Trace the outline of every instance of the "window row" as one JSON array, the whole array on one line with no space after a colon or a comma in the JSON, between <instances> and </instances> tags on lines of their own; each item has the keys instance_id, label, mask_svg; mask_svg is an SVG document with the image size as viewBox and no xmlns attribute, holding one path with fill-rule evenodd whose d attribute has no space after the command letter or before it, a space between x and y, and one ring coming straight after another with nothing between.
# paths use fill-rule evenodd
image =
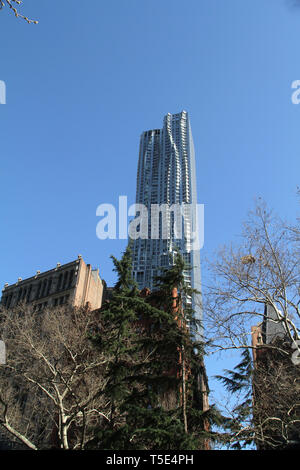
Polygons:
<instances>
[{"instance_id":1,"label":"window row","mask_svg":"<svg viewBox=\"0 0 300 470\"><path fill-rule=\"evenodd\" d=\"M55 306L63 305L68 303L70 296L69 294L58 298L55 298L52 305ZM50 306L51 306L51 301L47 301L34 305L34 311L38 311L38 312L44 309L45 307Z\"/></svg>"},{"instance_id":2,"label":"window row","mask_svg":"<svg viewBox=\"0 0 300 470\"><path fill-rule=\"evenodd\" d=\"M27 303L31 301L46 297L53 293L71 288L73 283L74 277L74 270L70 270L60 274L58 278L57 284L55 290L52 289L54 282L53 278L50 278L42 280L37 284L35 295L33 295L33 285L31 284L28 286L18 288L15 304L23 302ZM11 306L13 296L13 292L12 294L5 295L2 300L2 305L8 308Z\"/></svg>"}]
</instances>

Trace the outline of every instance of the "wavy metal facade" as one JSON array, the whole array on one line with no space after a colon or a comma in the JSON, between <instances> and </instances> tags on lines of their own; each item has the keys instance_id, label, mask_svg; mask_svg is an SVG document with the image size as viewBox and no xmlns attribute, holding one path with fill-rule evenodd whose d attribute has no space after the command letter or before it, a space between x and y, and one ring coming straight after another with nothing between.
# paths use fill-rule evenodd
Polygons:
<instances>
[{"instance_id":1,"label":"wavy metal facade","mask_svg":"<svg viewBox=\"0 0 300 470\"><path fill-rule=\"evenodd\" d=\"M164 117L162 129L149 130L142 133L140 140L139 158L137 176L136 204L141 204L147 208L146 230L144 225L144 236L133 240L133 273L140 290L144 287L154 288L154 281L162 268L167 268L172 264L176 247L180 251L186 262L190 265L192 269L184 273L187 283L201 292L200 255L199 249L195 249L195 239L198 235L196 222L197 202L195 159L195 153L189 117L186 111L173 115L169 113ZM187 299L186 302L192 302L196 318L202 320L201 295L194 295L192 299ZM178 219L176 211L179 205L185 216ZM158 206L168 210L156 212Z\"/></svg>"}]
</instances>

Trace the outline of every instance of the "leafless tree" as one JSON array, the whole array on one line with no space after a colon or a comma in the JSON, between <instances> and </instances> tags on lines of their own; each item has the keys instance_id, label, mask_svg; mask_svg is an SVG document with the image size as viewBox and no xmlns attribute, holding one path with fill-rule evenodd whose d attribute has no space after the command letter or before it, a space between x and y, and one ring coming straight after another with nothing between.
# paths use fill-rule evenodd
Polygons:
<instances>
[{"instance_id":1,"label":"leafless tree","mask_svg":"<svg viewBox=\"0 0 300 470\"><path fill-rule=\"evenodd\" d=\"M253 419L251 423L257 446L260 450L300 448L300 369L289 358L290 348L289 344L277 338L277 342L281 350L286 350L289 354L285 356L281 351L267 349L263 346L258 349L252 381L253 399Z\"/></svg>"},{"instance_id":2,"label":"leafless tree","mask_svg":"<svg viewBox=\"0 0 300 470\"><path fill-rule=\"evenodd\" d=\"M101 393L104 382L104 372L106 360L98 349L94 347L89 337L97 326L98 319L96 313L83 309L74 309L69 307L43 310L43 312L35 312L29 307L24 305L1 313L0 337L4 340L7 350L7 360L5 365L0 366L0 424L30 448L35 449L57 446L63 449L84 449L86 442L93 437L94 428L109 418L106 413L110 404L105 403Z\"/></svg>"},{"instance_id":3,"label":"leafless tree","mask_svg":"<svg viewBox=\"0 0 300 470\"><path fill-rule=\"evenodd\" d=\"M244 349L242 356L242 360L232 371L226 370L224 376L218 376L231 396L230 402L221 405L227 417L226 424L227 432L222 434L222 440L229 448L242 449L246 447L255 445L260 450L283 450L300 448L300 370L290 359L291 350L290 343L281 338L277 338L274 343L279 349L271 349L262 344L255 350L254 361L250 350Z\"/></svg>"},{"instance_id":4,"label":"leafless tree","mask_svg":"<svg viewBox=\"0 0 300 470\"><path fill-rule=\"evenodd\" d=\"M18 8L22 3L22 1L20 0L0 0L0 9L1 9L7 5L17 18L22 18L30 24L31 23L38 24L38 21L30 19L19 12Z\"/></svg>"},{"instance_id":5,"label":"leafless tree","mask_svg":"<svg viewBox=\"0 0 300 470\"><path fill-rule=\"evenodd\" d=\"M231 372L229 378L223 382L231 395L229 408L224 409L226 415L230 417L231 431L228 437L231 444L256 442L259 448L278 448L291 445L295 434L299 432L300 398L299 380L300 372L298 362L293 362L293 356L300 358L300 275L299 252L300 231L299 225L291 226L272 214L264 202L259 201L254 210L250 212L238 243L223 247L207 264L208 274L203 293L203 306L208 343L208 352L213 353L228 350L248 350L254 363L253 375L245 368L246 377L242 377L239 369ZM247 390L247 400L240 399L239 393Z\"/></svg>"},{"instance_id":6,"label":"leafless tree","mask_svg":"<svg viewBox=\"0 0 300 470\"><path fill-rule=\"evenodd\" d=\"M248 220L244 225L241 241L237 246L232 245L221 249L214 260L210 260L207 264L209 275L209 280L204 287L204 307L206 326L206 331L209 332L213 350L252 348L251 327L263 320L269 322L275 330L283 331L291 343L295 344L300 338L300 312L299 307L300 299L299 294L300 282L299 241L296 237L292 237L292 230L269 211L264 203L259 202L254 211L249 214ZM266 316L265 305L270 306L271 315Z\"/></svg>"}]
</instances>

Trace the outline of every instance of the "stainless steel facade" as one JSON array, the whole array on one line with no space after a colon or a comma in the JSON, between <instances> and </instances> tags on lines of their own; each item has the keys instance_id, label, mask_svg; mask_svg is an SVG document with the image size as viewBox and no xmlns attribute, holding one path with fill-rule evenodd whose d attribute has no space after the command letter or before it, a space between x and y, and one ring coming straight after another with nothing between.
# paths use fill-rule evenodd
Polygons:
<instances>
[{"instance_id":1,"label":"stainless steel facade","mask_svg":"<svg viewBox=\"0 0 300 470\"><path fill-rule=\"evenodd\" d=\"M138 238L133 241L133 273L140 289L144 287L154 288L155 277L160 273L161 268L168 268L172 263L175 248L178 248L187 263L191 266L192 270L185 273L186 280L191 287L201 291L200 256L199 248L194 250L193 237L198 236L196 223L197 199L195 160L195 153L189 117L185 110L177 114L168 114L164 117L163 128L145 131L141 134L137 178L136 204L141 204L147 208L147 225L146 236ZM192 302L196 318L201 319L201 295L194 295L192 299L187 299L187 302ZM183 208L184 216L176 226L176 211L178 206ZM157 206L168 209L164 216L164 210L159 211L159 217L153 217L157 210Z\"/></svg>"}]
</instances>

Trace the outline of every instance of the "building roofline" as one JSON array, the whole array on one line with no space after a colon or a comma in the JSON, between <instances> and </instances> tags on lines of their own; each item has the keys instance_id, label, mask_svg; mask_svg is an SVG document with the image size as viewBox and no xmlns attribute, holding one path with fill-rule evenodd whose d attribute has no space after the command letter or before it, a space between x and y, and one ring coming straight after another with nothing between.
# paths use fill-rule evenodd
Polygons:
<instances>
[{"instance_id":1,"label":"building roofline","mask_svg":"<svg viewBox=\"0 0 300 470\"><path fill-rule=\"evenodd\" d=\"M80 263L81 262L85 263L81 256L79 254L78 258L68 263L61 265L58 262L56 267L46 271L41 272L37 271L35 275L17 282L13 284L7 285L6 284L2 290L2 292L8 292L9 290L22 285L26 284L35 280L38 278L42 278L46 277L51 273L53 273L65 268L69 266L70 267Z\"/></svg>"}]
</instances>

